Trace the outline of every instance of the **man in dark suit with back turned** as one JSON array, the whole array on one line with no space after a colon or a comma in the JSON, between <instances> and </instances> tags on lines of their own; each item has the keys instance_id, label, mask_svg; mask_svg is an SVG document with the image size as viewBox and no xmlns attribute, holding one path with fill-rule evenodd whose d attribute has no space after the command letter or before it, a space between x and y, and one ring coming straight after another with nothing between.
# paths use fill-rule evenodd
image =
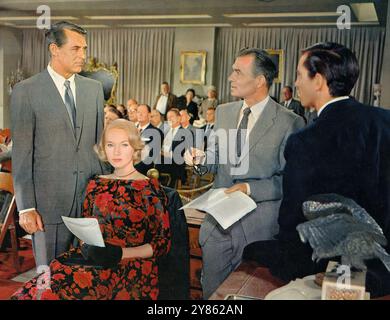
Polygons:
<instances>
[{"instance_id":1,"label":"man in dark suit with back turned","mask_svg":"<svg viewBox=\"0 0 390 320\"><path fill-rule=\"evenodd\" d=\"M286 165L283 180L283 198L278 219L280 227L278 249L267 254L264 244L256 243L246 249L244 257L253 258L268 265L274 273L288 281L317 272L324 272L327 261L316 264L311 259L312 248L301 243L296 227L306 220L302 212L302 203L313 195L325 193L335 193L353 199L369 213L381 227L386 237L390 241L390 112L382 109L364 105L349 96L359 76L359 67L356 57L347 47L334 43L319 43L304 50L298 64L296 86L300 94L302 104L307 108L314 107L318 115L317 120L303 129L291 135L287 142L285 150ZM390 293L390 275L379 260L368 261L367 289L373 295L381 295Z\"/></svg>"},{"instance_id":2,"label":"man in dark suit with back turned","mask_svg":"<svg viewBox=\"0 0 390 320\"><path fill-rule=\"evenodd\" d=\"M83 192L89 178L93 175L102 173L102 167L93 151L93 147L100 137L103 125L103 90L99 82L77 75L82 69L85 62L87 45L85 37L86 31L77 25L63 21L55 24L46 33L46 43L50 52L50 63L44 71L16 85L12 93L11 104L12 137L13 141L12 168L17 205L20 215L20 224L25 231L32 235L34 253L37 266L46 265L54 258L69 249L73 237L63 223L60 216L76 217L80 215Z\"/></svg>"}]
</instances>

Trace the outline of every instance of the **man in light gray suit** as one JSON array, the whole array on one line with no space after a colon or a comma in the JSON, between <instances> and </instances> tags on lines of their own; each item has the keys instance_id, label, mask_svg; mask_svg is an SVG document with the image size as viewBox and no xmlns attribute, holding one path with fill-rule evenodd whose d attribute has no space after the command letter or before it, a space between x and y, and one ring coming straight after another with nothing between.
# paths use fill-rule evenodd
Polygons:
<instances>
[{"instance_id":1,"label":"man in light gray suit","mask_svg":"<svg viewBox=\"0 0 390 320\"><path fill-rule=\"evenodd\" d=\"M243 98L243 101L229 103L217 107L214 133L209 138L207 152L205 161L209 170L216 174L213 188L227 187L226 193L240 191L250 196L257 204L257 208L225 230L213 219L211 215L207 215L201 226L199 241L202 249L203 261L202 279L203 297L207 299L230 273L240 264L243 250L246 245L260 239L272 239L278 231L278 214L282 193L282 172L285 162L283 155L285 144L289 135L304 126L304 119L296 115L278 104L269 97L269 89L276 74L276 67L265 51L257 49L243 49L239 53L233 65L233 71L229 78L231 85L231 92L232 96ZM237 131L234 137L233 148L230 140L228 144L221 140L218 131L228 131L233 129ZM200 150L192 150L193 164L200 162L203 154ZM221 152L225 152L229 153L226 163L221 162ZM191 164L188 153L186 157L187 164ZM234 157L230 153L236 153Z\"/></svg>"},{"instance_id":2,"label":"man in light gray suit","mask_svg":"<svg viewBox=\"0 0 390 320\"><path fill-rule=\"evenodd\" d=\"M46 33L46 41L50 54L51 60L46 70L16 85L12 93L11 104L12 137L13 141L12 168L17 205L20 215L20 224L25 231L32 235L34 253L37 266L46 265L55 257L69 249L72 239L72 235L63 224L61 216L75 217L80 216L82 196L88 180L92 175L102 173L102 167L92 149L100 137L103 125L103 90L99 82L76 75L83 67L86 56L86 47L85 30L76 25L63 21L53 25Z\"/></svg>"}]
</instances>

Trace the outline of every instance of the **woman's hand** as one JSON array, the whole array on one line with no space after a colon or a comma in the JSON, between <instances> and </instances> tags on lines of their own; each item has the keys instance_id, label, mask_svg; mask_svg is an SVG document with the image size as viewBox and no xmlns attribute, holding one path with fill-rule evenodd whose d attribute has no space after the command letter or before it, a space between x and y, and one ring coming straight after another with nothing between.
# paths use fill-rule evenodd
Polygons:
<instances>
[{"instance_id":1,"label":"woman's hand","mask_svg":"<svg viewBox=\"0 0 390 320\"><path fill-rule=\"evenodd\" d=\"M109 244L110 243L105 243L105 247L101 247L90 245L84 243L81 248L81 252L83 256L86 260L91 260L96 263L106 268L111 268L117 266L122 259L123 252L122 247Z\"/></svg>"}]
</instances>

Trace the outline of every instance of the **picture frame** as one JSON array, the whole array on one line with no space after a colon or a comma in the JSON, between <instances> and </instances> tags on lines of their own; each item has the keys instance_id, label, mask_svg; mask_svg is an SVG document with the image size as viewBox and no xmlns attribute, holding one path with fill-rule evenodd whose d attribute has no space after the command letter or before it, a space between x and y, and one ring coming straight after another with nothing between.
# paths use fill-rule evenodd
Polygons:
<instances>
[{"instance_id":1,"label":"picture frame","mask_svg":"<svg viewBox=\"0 0 390 320\"><path fill-rule=\"evenodd\" d=\"M277 69L277 74L274 80L274 83L281 83L283 79L283 75L284 69L283 71L284 63L284 50L280 49L265 49L265 50L270 56L272 60L275 64Z\"/></svg>"},{"instance_id":2,"label":"picture frame","mask_svg":"<svg viewBox=\"0 0 390 320\"><path fill-rule=\"evenodd\" d=\"M207 52L203 50L197 51L181 51L181 63L180 68L181 74L180 81L181 83L205 85L206 63L206 58Z\"/></svg>"}]
</instances>

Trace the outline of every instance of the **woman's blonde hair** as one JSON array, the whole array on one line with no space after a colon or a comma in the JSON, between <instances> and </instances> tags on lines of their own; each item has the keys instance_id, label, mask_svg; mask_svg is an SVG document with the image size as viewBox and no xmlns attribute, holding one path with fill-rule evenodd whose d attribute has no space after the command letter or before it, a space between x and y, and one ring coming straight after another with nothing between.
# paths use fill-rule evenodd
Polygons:
<instances>
[{"instance_id":1,"label":"woman's blonde hair","mask_svg":"<svg viewBox=\"0 0 390 320\"><path fill-rule=\"evenodd\" d=\"M109 130L114 129L119 129L124 130L127 134L129 143L134 150L133 158L133 162L136 163L140 161L141 157L141 152L144 147L144 143L141 140L140 134L137 129L133 123L125 119L117 119L107 124L102 133L100 140L98 144L94 146L94 150L98 156L101 161L108 162L107 156L104 147L106 143L106 134Z\"/></svg>"}]
</instances>

